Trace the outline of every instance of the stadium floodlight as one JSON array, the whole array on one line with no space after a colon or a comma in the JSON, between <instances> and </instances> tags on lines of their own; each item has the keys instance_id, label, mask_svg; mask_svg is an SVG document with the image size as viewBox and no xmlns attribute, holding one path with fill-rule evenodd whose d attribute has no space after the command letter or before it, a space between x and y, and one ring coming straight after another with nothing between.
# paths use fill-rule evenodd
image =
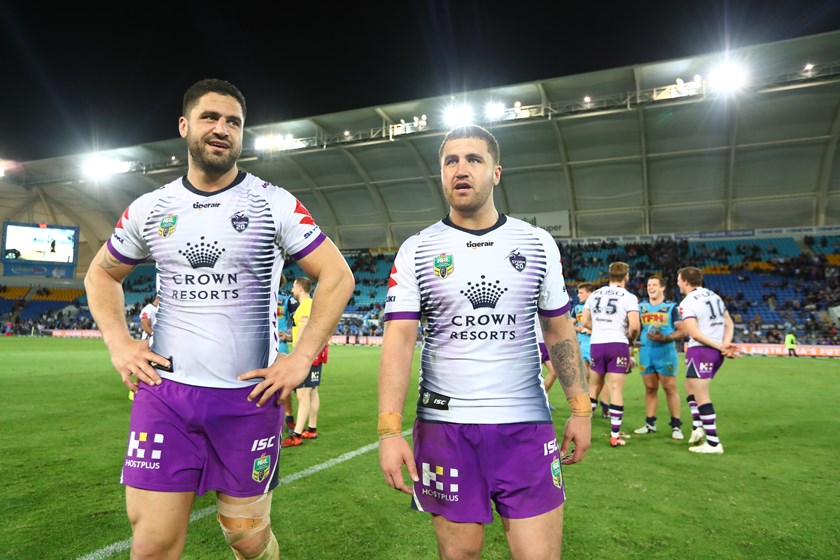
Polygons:
<instances>
[{"instance_id":1,"label":"stadium floodlight","mask_svg":"<svg viewBox=\"0 0 840 560\"><path fill-rule=\"evenodd\" d=\"M497 121L503 119L505 112L505 107L502 102L494 101L489 101L485 106L484 116L487 121Z\"/></svg>"},{"instance_id":2,"label":"stadium floodlight","mask_svg":"<svg viewBox=\"0 0 840 560\"><path fill-rule=\"evenodd\" d=\"M724 94L734 93L743 89L748 84L748 75L746 70L741 65L731 61L726 61L717 66L710 72L708 82L709 88L714 91Z\"/></svg>"},{"instance_id":3,"label":"stadium floodlight","mask_svg":"<svg viewBox=\"0 0 840 560\"><path fill-rule=\"evenodd\" d=\"M96 180L106 178L113 175L130 172L132 168L132 162L119 160L98 155L93 155L82 164L82 172L85 177Z\"/></svg>"},{"instance_id":4,"label":"stadium floodlight","mask_svg":"<svg viewBox=\"0 0 840 560\"><path fill-rule=\"evenodd\" d=\"M281 134L260 136L255 141L255 150L263 152L280 151L301 148L306 146L305 142L299 139L295 139L291 133L285 134Z\"/></svg>"},{"instance_id":5,"label":"stadium floodlight","mask_svg":"<svg viewBox=\"0 0 840 560\"><path fill-rule=\"evenodd\" d=\"M473 123L473 108L467 104L462 104L460 105L451 105L446 108L444 112L444 121L448 127L452 128L460 126L464 126Z\"/></svg>"}]
</instances>

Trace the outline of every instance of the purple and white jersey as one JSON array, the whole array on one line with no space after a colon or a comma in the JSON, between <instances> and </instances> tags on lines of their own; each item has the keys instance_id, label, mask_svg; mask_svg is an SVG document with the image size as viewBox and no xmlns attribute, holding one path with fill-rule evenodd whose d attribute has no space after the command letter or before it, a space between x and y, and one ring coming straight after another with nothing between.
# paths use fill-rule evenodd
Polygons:
<instances>
[{"instance_id":1,"label":"purple and white jersey","mask_svg":"<svg viewBox=\"0 0 840 560\"><path fill-rule=\"evenodd\" d=\"M693 318L697 320L700 331L707 336L719 342L723 341L725 331L724 318L726 307L722 299L714 292L705 288L695 288L679 303L679 311L682 319ZM705 346L703 344L690 338L687 347Z\"/></svg>"},{"instance_id":2,"label":"purple and white jersey","mask_svg":"<svg viewBox=\"0 0 840 560\"><path fill-rule=\"evenodd\" d=\"M123 263L134 265L150 260L156 261L159 301L152 350L165 357L172 357L174 372L157 371L161 377L196 386L234 388L256 384L260 380L238 381L235 376L253 369L267 367L277 355L277 288L286 256L302 259L326 239L304 206L288 191L241 171L232 184L221 191L210 193L199 191L183 177L140 197L129 206L119 220L107 246L112 255Z\"/></svg>"},{"instance_id":3,"label":"purple and white jersey","mask_svg":"<svg viewBox=\"0 0 840 560\"><path fill-rule=\"evenodd\" d=\"M620 286L607 286L597 289L590 295L585 304L585 308L590 311L592 324L591 344L596 344L616 342L630 344L627 336L628 324L628 314L632 312L639 313L639 303L637 297Z\"/></svg>"},{"instance_id":4,"label":"purple and white jersey","mask_svg":"<svg viewBox=\"0 0 840 560\"><path fill-rule=\"evenodd\" d=\"M477 231L466 230L453 225L447 217L406 240L398 252L391 273L385 309L385 320L417 320L425 316L427 332L421 358L418 416L421 420L473 424L493 424L552 421L547 398L542 386L540 354L535 329L538 314L548 317L564 315L570 308L559 250L550 234L521 220L501 215L494 227Z\"/></svg>"}]
</instances>

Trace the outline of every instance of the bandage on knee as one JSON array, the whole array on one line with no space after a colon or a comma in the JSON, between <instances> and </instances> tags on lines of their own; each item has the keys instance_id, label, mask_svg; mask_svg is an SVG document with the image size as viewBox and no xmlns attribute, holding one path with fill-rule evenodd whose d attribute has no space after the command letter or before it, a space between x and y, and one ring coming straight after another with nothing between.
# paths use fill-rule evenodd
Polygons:
<instances>
[{"instance_id":1,"label":"bandage on knee","mask_svg":"<svg viewBox=\"0 0 840 560\"><path fill-rule=\"evenodd\" d=\"M274 560L279 559L279 546L273 533L270 529L271 494L264 494L255 501L248 503L227 503L217 499L217 517L225 537L236 557L241 560ZM260 535L268 527L268 533L265 537L264 545L256 556L243 556L236 546L239 541Z\"/></svg>"}]
</instances>

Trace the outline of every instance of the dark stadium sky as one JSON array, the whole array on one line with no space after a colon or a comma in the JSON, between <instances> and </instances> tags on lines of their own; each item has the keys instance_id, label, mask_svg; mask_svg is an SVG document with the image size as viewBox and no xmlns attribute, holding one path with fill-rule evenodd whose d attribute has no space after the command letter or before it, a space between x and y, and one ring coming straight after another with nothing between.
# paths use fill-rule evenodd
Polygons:
<instances>
[{"instance_id":1,"label":"dark stadium sky","mask_svg":"<svg viewBox=\"0 0 840 560\"><path fill-rule=\"evenodd\" d=\"M388 2L272 2L211 3L207 2L111 3L101 15L92 4L0 1L0 159L23 161L115 148L176 137L181 95L192 82L205 77L223 77L239 85L249 101L249 126L358 108L717 51L726 48L780 40L840 29L840 3L835 0L693 0L613 2L434 0L392 0Z\"/></svg>"}]
</instances>

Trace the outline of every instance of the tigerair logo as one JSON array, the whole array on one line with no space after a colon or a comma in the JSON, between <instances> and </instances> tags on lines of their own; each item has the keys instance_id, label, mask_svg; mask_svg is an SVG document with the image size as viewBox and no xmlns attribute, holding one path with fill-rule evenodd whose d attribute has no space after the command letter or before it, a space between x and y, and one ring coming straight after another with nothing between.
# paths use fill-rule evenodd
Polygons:
<instances>
[{"instance_id":1,"label":"tigerair logo","mask_svg":"<svg viewBox=\"0 0 840 560\"><path fill-rule=\"evenodd\" d=\"M447 469L442 466L435 466L433 470L429 463L422 463L422 493L435 499L453 502L457 502L459 498L458 494L459 490L459 486L458 482L459 474L458 470L453 468Z\"/></svg>"},{"instance_id":2,"label":"tigerair logo","mask_svg":"<svg viewBox=\"0 0 840 560\"><path fill-rule=\"evenodd\" d=\"M196 202L191 206L195 209L217 208L221 206L222 205L218 202L214 202L206 203Z\"/></svg>"},{"instance_id":3,"label":"tigerair logo","mask_svg":"<svg viewBox=\"0 0 840 560\"><path fill-rule=\"evenodd\" d=\"M218 241L212 243L204 241L206 237L202 236L198 244L187 243L187 248L183 250L179 250L179 254L183 254L193 269L200 268L213 268L225 249L217 247Z\"/></svg>"},{"instance_id":4,"label":"tigerair logo","mask_svg":"<svg viewBox=\"0 0 840 560\"><path fill-rule=\"evenodd\" d=\"M491 247L494 245L494 241L476 242L469 241L465 244L467 248L475 249L483 247Z\"/></svg>"},{"instance_id":5,"label":"tigerair logo","mask_svg":"<svg viewBox=\"0 0 840 560\"><path fill-rule=\"evenodd\" d=\"M162 452L162 447L164 440L164 435L158 433L150 434L146 432L136 432L132 431L130 434L128 450L126 455L125 466L134 468L147 469L159 469Z\"/></svg>"},{"instance_id":6,"label":"tigerair logo","mask_svg":"<svg viewBox=\"0 0 840 560\"><path fill-rule=\"evenodd\" d=\"M470 282L467 283L468 288L460 292L471 302L473 309L484 308L495 308L497 303L500 298L508 289L500 286L500 281L498 280L494 283L486 280L486 276L482 275L481 281L474 284Z\"/></svg>"}]
</instances>

